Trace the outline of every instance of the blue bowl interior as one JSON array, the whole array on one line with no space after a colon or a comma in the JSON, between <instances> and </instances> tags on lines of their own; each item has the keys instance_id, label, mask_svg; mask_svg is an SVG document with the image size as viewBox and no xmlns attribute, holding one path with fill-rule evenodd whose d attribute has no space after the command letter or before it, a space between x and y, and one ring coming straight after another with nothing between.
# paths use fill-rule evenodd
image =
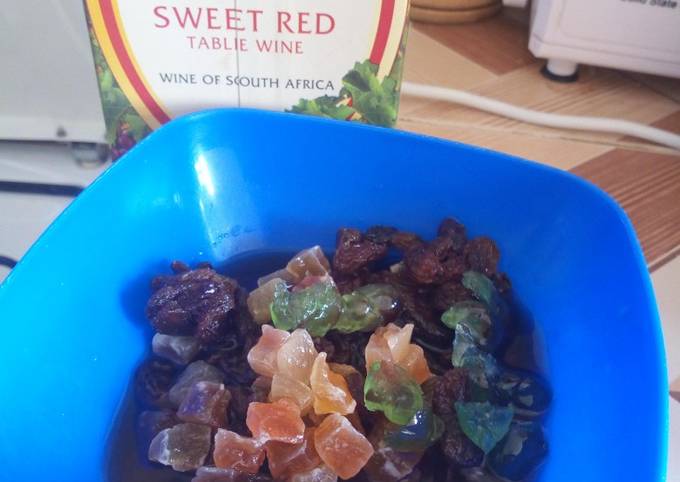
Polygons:
<instances>
[{"instance_id":1,"label":"blue bowl interior","mask_svg":"<svg viewBox=\"0 0 680 482\"><path fill-rule=\"evenodd\" d=\"M544 482L661 481L665 472L667 398L663 346L648 276L631 225L623 213L604 193L568 174L485 150L393 131L295 116L250 111L218 110L192 115L168 124L149 137L85 191L45 233L0 288L0 313L4 334L0 343L0 465L7 480L37 481L54 480L103 481L108 437L134 368L148 351L149 333L143 312L150 276L166 270L171 259L221 263L234 256L264 250L292 250L318 243L331 251L338 225L365 227L375 223L394 225L431 237L440 218L453 214L468 226L471 235L488 234L500 243L503 270L511 276L516 294L536 322L544 340L547 376L554 390L554 402L546 422L551 453L538 478Z\"/></svg>"}]
</instances>

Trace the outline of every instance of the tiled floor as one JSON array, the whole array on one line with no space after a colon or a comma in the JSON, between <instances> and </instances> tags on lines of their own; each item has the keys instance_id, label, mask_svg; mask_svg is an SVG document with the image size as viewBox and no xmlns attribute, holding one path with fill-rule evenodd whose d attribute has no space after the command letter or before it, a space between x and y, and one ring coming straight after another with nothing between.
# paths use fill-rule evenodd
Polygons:
<instances>
[{"instance_id":1,"label":"tiled floor","mask_svg":"<svg viewBox=\"0 0 680 482\"><path fill-rule=\"evenodd\" d=\"M670 398L670 441L668 482L680 482L680 322L680 153L636 139L614 135L562 130L533 126L447 103L403 96L399 126L404 129L487 147L571 171L596 183L614 197L624 208L633 221L651 271L664 332L669 377L676 399ZM528 30L526 18L520 12L506 9L504 13L492 19L471 25L453 26L413 25L408 47L405 76L407 80L466 90L530 108L565 114L614 117L648 124L680 133L680 81L652 76L592 67L581 67L579 82L559 85L546 79L539 73L543 62L532 57L527 48Z\"/></svg>"}]
</instances>

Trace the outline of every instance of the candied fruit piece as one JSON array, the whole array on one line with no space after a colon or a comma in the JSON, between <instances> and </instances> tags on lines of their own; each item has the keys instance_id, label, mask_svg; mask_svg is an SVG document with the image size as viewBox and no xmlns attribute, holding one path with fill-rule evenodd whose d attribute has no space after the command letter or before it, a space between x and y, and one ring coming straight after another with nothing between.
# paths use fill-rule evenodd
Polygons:
<instances>
[{"instance_id":1,"label":"candied fruit piece","mask_svg":"<svg viewBox=\"0 0 680 482\"><path fill-rule=\"evenodd\" d=\"M418 383L402 368L390 362L383 361L373 363L370 367L364 386L364 395L366 407L371 411L382 411L388 420L399 425L405 425L411 420L418 410L423 409L423 393Z\"/></svg>"},{"instance_id":2,"label":"candied fruit piece","mask_svg":"<svg viewBox=\"0 0 680 482\"><path fill-rule=\"evenodd\" d=\"M262 335L257 342L248 353L247 358L249 364L256 373L264 376L271 377L277 372L277 358L278 352L281 347L290 336L289 332L274 328L269 325L262 325Z\"/></svg>"},{"instance_id":3,"label":"candied fruit piece","mask_svg":"<svg viewBox=\"0 0 680 482\"><path fill-rule=\"evenodd\" d=\"M175 413L170 411L162 410L164 411L142 411L137 418L137 428L138 444L142 449L145 454L151 442L158 433L163 430L175 426L179 421Z\"/></svg>"},{"instance_id":4,"label":"candied fruit piece","mask_svg":"<svg viewBox=\"0 0 680 482\"><path fill-rule=\"evenodd\" d=\"M170 389L168 398L174 407L178 407L182 402L191 388L199 381L205 381L219 383L223 383L223 373L217 368L201 360L199 360L188 365L180 375L174 386Z\"/></svg>"},{"instance_id":5,"label":"candied fruit piece","mask_svg":"<svg viewBox=\"0 0 680 482\"><path fill-rule=\"evenodd\" d=\"M326 417L316 430L314 434L315 446L318 453L323 462L341 478L346 480L358 474L373 454L374 450L370 442L352 426L348 419L341 415L335 413Z\"/></svg>"},{"instance_id":6,"label":"candied fruit piece","mask_svg":"<svg viewBox=\"0 0 680 482\"><path fill-rule=\"evenodd\" d=\"M511 425L509 432L506 436L492 451L489 455L488 462L490 467L494 473L510 481L518 481L525 480L542 461L548 453L548 445L540 423L533 421L514 421Z\"/></svg>"},{"instance_id":7,"label":"candied fruit piece","mask_svg":"<svg viewBox=\"0 0 680 482\"><path fill-rule=\"evenodd\" d=\"M287 263L286 270L291 273L299 279L302 279L307 276L322 276L327 274L330 270L330 264L323 252L320 246L317 245L310 248L300 251Z\"/></svg>"},{"instance_id":8,"label":"candied fruit piece","mask_svg":"<svg viewBox=\"0 0 680 482\"><path fill-rule=\"evenodd\" d=\"M230 468L238 470L245 473L256 474L263 462L265 457L265 453L263 445L258 441L248 437L243 437L236 433L223 429L218 429L214 439L214 449L213 456L216 466L220 468Z\"/></svg>"},{"instance_id":9,"label":"candied fruit piece","mask_svg":"<svg viewBox=\"0 0 680 482\"><path fill-rule=\"evenodd\" d=\"M410 323L405 325L401 328L394 324L390 323L384 327L378 328L375 332L378 336L382 336L386 340L394 362L399 363L407 354L409 350L409 346L414 327L414 325Z\"/></svg>"},{"instance_id":10,"label":"candied fruit piece","mask_svg":"<svg viewBox=\"0 0 680 482\"><path fill-rule=\"evenodd\" d=\"M226 469L215 467L204 466L199 468L196 472L196 476L190 480L193 482L270 482L273 480L269 476L261 474L256 474L256 475L244 473L234 469Z\"/></svg>"},{"instance_id":11,"label":"candied fruit piece","mask_svg":"<svg viewBox=\"0 0 680 482\"><path fill-rule=\"evenodd\" d=\"M370 337L365 349L365 354L366 366L368 367L372 366L375 362L385 361L394 362L392 354L386 339L382 334L375 332Z\"/></svg>"},{"instance_id":12,"label":"candied fruit piece","mask_svg":"<svg viewBox=\"0 0 680 482\"><path fill-rule=\"evenodd\" d=\"M409 374L418 384L421 384L433 376L430 370L422 348L420 346L410 343L406 356L399 361L398 365L405 369Z\"/></svg>"},{"instance_id":13,"label":"candied fruit piece","mask_svg":"<svg viewBox=\"0 0 680 482\"><path fill-rule=\"evenodd\" d=\"M324 464L309 471L297 473L290 478L290 482L337 482L337 474Z\"/></svg>"},{"instance_id":14,"label":"candied fruit piece","mask_svg":"<svg viewBox=\"0 0 680 482\"><path fill-rule=\"evenodd\" d=\"M302 443L296 444L291 444L271 441L266 444L266 449L268 464L272 476L277 479L294 474L311 470L320 464L320 459L316 451L314 444L314 436L315 428L306 428L304 435L304 439Z\"/></svg>"},{"instance_id":15,"label":"candied fruit piece","mask_svg":"<svg viewBox=\"0 0 680 482\"><path fill-rule=\"evenodd\" d=\"M221 427L225 426L227 410L231 397L230 391L226 390L223 384L201 381L193 385L187 393L178 410L177 415L182 421L186 422L209 425L213 427Z\"/></svg>"},{"instance_id":16,"label":"candied fruit piece","mask_svg":"<svg viewBox=\"0 0 680 482\"><path fill-rule=\"evenodd\" d=\"M387 429L394 426L381 417L374 426L368 438L374 448L374 453L367 463L363 470L367 477L372 482L394 482L402 480L410 474L423 457L423 451L401 452L386 444L385 439Z\"/></svg>"},{"instance_id":17,"label":"candied fruit piece","mask_svg":"<svg viewBox=\"0 0 680 482\"><path fill-rule=\"evenodd\" d=\"M341 297L333 281L329 276L325 276L322 280L306 288L296 292L291 292L280 287L275 290L274 299L271 306L271 316L274 324L278 329L291 330L299 327L304 328L313 336L324 336L333 326L336 322L340 313L341 303Z\"/></svg>"},{"instance_id":18,"label":"candied fruit piece","mask_svg":"<svg viewBox=\"0 0 680 482\"><path fill-rule=\"evenodd\" d=\"M318 414L339 413L345 415L353 412L356 407L356 402L351 395L346 381L343 376L332 371L329 367L326 361L326 353L322 352L317 357L314 363L310 379L314 402L314 411Z\"/></svg>"},{"instance_id":19,"label":"candied fruit piece","mask_svg":"<svg viewBox=\"0 0 680 482\"><path fill-rule=\"evenodd\" d=\"M180 365L186 365L194 359L200 350L199 342L196 338L189 336L175 336L156 333L152 339L152 350L154 354Z\"/></svg>"},{"instance_id":20,"label":"candied fruit piece","mask_svg":"<svg viewBox=\"0 0 680 482\"><path fill-rule=\"evenodd\" d=\"M303 329L296 329L290 336L281 347L278 352L277 359L277 363L278 371L287 375L305 384L309 384L309 380L313 364L318 354L315 348L313 339L307 331Z\"/></svg>"},{"instance_id":21,"label":"candied fruit piece","mask_svg":"<svg viewBox=\"0 0 680 482\"><path fill-rule=\"evenodd\" d=\"M408 424L394 427L388 430L385 436L385 441L387 445L396 450L404 452L424 451L429 446L440 438L444 429L443 421L433 413L431 409L427 408L417 412Z\"/></svg>"},{"instance_id":22,"label":"candied fruit piece","mask_svg":"<svg viewBox=\"0 0 680 482\"><path fill-rule=\"evenodd\" d=\"M253 402L249 405L246 418L246 423L251 432L256 439L263 443L271 440L289 443L299 443L303 441L305 425L300 415L300 408L293 402L287 399L283 399L270 403L265 403Z\"/></svg>"},{"instance_id":23,"label":"candied fruit piece","mask_svg":"<svg viewBox=\"0 0 680 482\"><path fill-rule=\"evenodd\" d=\"M389 284L369 284L360 287L354 291L342 297L343 303L342 310L334 329L343 333L351 333L357 331L371 331L387 321L392 321L396 316L400 307L397 290Z\"/></svg>"},{"instance_id":24,"label":"candied fruit piece","mask_svg":"<svg viewBox=\"0 0 680 482\"><path fill-rule=\"evenodd\" d=\"M254 321L260 324L264 324L271 320L271 314L270 307L273 300L275 291L279 287L286 288L286 282L280 278L273 278L260 286L249 294L247 300L248 309Z\"/></svg>"},{"instance_id":25,"label":"candied fruit piece","mask_svg":"<svg viewBox=\"0 0 680 482\"><path fill-rule=\"evenodd\" d=\"M203 465L210 449L211 441L211 428L207 426L189 423L183 423L161 431L155 436L150 445L148 452L149 459L171 467L175 470L184 472L185 471L194 470Z\"/></svg>"},{"instance_id":26,"label":"candied fruit piece","mask_svg":"<svg viewBox=\"0 0 680 482\"><path fill-rule=\"evenodd\" d=\"M290 399L296 403L300 409L302 416L306 414L312 406L312 393L310 387L296 379L282 373L278 373L273 376L271 386L271 390L269 394L269 400L274 401L284 398Z\"/></svg>"},{"instance_id":27,"label":"candied fruit piece","mask_svg":"<svg viewBox=\"0 0 680 482\"><path fill-rule=\"evenodd\" d=\"M495 406L487 402L455 402L455 409L457 413L459 425L466 436L486 454L488 454L508 432L514 413L512 407Z\"/></svg>"}]
</instances>

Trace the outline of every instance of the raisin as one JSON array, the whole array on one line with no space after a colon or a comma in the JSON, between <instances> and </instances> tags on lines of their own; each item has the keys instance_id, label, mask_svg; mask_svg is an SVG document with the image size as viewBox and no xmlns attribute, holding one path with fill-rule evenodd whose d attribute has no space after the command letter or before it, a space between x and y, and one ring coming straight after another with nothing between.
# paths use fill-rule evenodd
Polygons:
<instances>
[{"instance_id":1,"label":"raisin","mask_svg":"<svg viewBox=\"0 0 680 482\"><path fill-rule=\"evenodd\" d=\"M500 254L498 249L494 241L487 237L479 237L471 240L467 243L464 249L465 258L470 269L477 271L486 275L491 275L496 272Z\"/></svg>"},{"instance_id":2,"label":"raisin","mask_svg":"<svg viewBox=\"0 0 680 482\"><path fill-rule=\"evenodd\" d=\"M465 399L467 384L467 374L466 370L459 368L453 368L445 372L442 376L436 377L435 381L429 383L432 383L432 406L435 413L447 422L456 418L454 403Z\"/></svg>"},{"instance_id":3,"label":"raisin","mask_svg":"<svg viewBox=\"0 0 680 482\"><path fill-rule=\"evenodd\" d=\"M473 299L473 294L458 281L451 281L440 285L435 288L432 295L432 306L437 310L442 312L448 309L456 302Z\"/></svg>"},{"instance_id":4,"label":"raisin","mask_svg":"<svg viewBox=\"0 0 680 482\"><path fill-rule=\"evenodd\" d=\"M171 263L171 267L172 271L176 274L186 273L186 272L190 271L190 267L182 261L176 260Z\"/></svg>"},{"instance_id":5,"label":"raisin","mask_svg":"<svg viewBox=\"0 0 680 482\"><path fill-rule=\"evenodd\" d=\"M230 313L235 308L238 285L236 281L220 275L210 268L201 268L175 275L155 279L152 283L156 290L147 303L146 314L156 330L161 333L173 335L194 335L203 343L214 343L227 331Z\"/></svg>"},{"instance_id":6,"label":"raisin","mask_svg":"<svg viewBox=\"0 0 680 482\"><path fill-rule=\"evenodd\" d=\"M374 242L364 237L357 229L349 228L343 228L338 231L335 254L333 260L333 265L334 271L346 274L353 273L369 264L386 256L388 249L387 245Z\"/></svg>"},{"instance_id":7,"label":"raisin","mask_svg":"<svg viewBox=\"0 0 680 482\"><path fill-rule=\"evenodd\" d=\"M446 425L446 429L440 441L440 446L445 456L453 466L461 468L480 466L484 458L484 452L479 448L463 433L458 424L457 419L451 419Z\"/></svg>"},{"instance_id":8,"label":"raisin","mask_svg":"<svg viewBox=\"0 0 680 482\"><path fill-rule=\"evenodd\" d=\"M358 272L350 274L334 273L332 275L334 281L338 289L341 294L348 294L357 289L364 284L364 277L369 275L363 271L365 270L359 270Z\"/></svg>"},{"instance_id":9,"label":"raisin","mask_svg":"<svg viewBox=\"0 0 680 482\"><path fill-rule=\"evenodd\" d=\"M443 261L453 254L453 242L451 238L443 236L439 236L433 240L429 243L429 248L437 257L439 259Z\"/></svg>"},{"instance_id":10,"label":"raisin","mask_svg":"<svg viewBox=\"0 0 680 482\"><path fill-rule=\"evenodd\" d=\"M248 406L250 402L254 400L253 390L249 387L237 385L228 385L227 388L231 394L231 399L228 408L229 429L244 436L249 436L251 435L245 423Z\"/></svg>"},{"instance_id":11,"label":"raisin","mask_svg":"<svg viewBox=\"0 0 680 482\"><path fill-rule=\"evenodd\" d=\"M413 233L404 231L400 231L393 234L390 241L391 246L400 251L405 252L415 247L420 246L424 244L423 240L417 235Z\"/></svg>"},{"instance_id":12,"label":"raisin","mask_svg":"<svg viewBox=\"0 0 680 482\"><path fill-rule=\"evenodd\" d=\"M386 244L390 243L393 235L397 233L397 229L393 227L376 225L378 226L373 226L368 229L365 234L366 239L378 244Z\"/></svg>"},{"instance_id":13,"label":"raisin","mask_svg":"<svg viewBox=\"0 0 680 482\"><path fill-rule=\"evenodd\" d=\"M505 293L511 290L511 281L505 273L497 272L492 275L491 278L498 291L501 293Z\"/></svg>"},{"instance_id":14,"label":"raisin","mask_svg":"<svg viewBox=\"0 0 680 482\"><path fill-rule=\"evenodd\" d=\"M454 250L458 251L462 250L465 245L466 239L466 229L463 224L452 218L445 218L440 224L438 231L438 236L446 236L452 240Z\"/></svg>"},{"instance_id":15,"label":"raisin","mask_svg":"<svg viewBox=\"0 0 680 482\"><path fill-rule=\"evenodd\" d=\"M335 353L335 346L334 342L330 338L331 332L325 337L317 337L313 338L315 348L319 353L323 352L327 353L327 360L334 361Z\"/></svg>"},{"instance_id":16,"label":"raisin","mask_svg":"<svg viewBox=\"0 0 680 482\"><path fill-rule=\"evenodd\" d=\"M168 399L168 393L174 382L176 374L176 368L172 363L163 359L155 357L151 357L143 362L138 369L135 378L135 393L137 398L142 405L153 408L161 408L170 406Z\"/></svg>"},{"instance_id":17,"label":"raisin","mask_svg":"<svg viewBox=\"0 0 680 482\"><path fill-rule=\"evenodd\" d=\"M421 284L431 284L443 276L443 267L435 252L425 246L418 246L409 250L404 257L405 267L410 277L415 281Z\"/></svg>"}]
</instances>

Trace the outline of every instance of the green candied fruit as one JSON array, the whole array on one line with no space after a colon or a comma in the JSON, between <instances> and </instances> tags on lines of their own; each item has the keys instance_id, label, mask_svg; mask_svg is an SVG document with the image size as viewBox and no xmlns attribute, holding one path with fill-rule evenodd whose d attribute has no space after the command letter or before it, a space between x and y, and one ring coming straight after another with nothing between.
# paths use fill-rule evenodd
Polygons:
<instances>
[{"instance_id":1,"label":"green candied fruit","mask_svg":"<svg viewBox=\"0 0 680 482\"><path fill-rule=\"evenodd\" d=\"M498 365L494 357L489 353L479 348L474 333L465 325L459 323L456 327L452 353L452 365L455 367L464 368L468 371L468 376L475 384L484 389L489 389L495 381L499 375L499 370Z\"/></svg>"},{"instance_id":2,"label":"green candied fruit","mask_svg":"<svg viewBox=\"0 0 680 482\"><path fill-rule=\"evenodd\" d=\"M481 273L474 271L468 271L463 274L462 282L463 286L473 292L476 298L488 307L490 314L493 318L504 317L507 311L507 308L503 299L498 292L492 281L488 277Z\"/></svg>"},{"instance_id":3,"label":"green candied fruit","mask_svg":"<svg viewBox=\"0 0 680 482\"><path fill-rule=\"evenodd\" d=\"M444 423L438 416L434 414L430 408L424 408L416 413L409 423L405 425L396 427L385 435L385 441L388 446L395 450L405 452L417 452L426 450L427 448L440 438L444 430Z\"/></svg>"},{"instance_id":4,"label":"green candied fruit","mask_svg":"<svg viewBox=\"0 0 680 482\"><path fill-rule=\"evenodd\" d=\"M370 367L364 386L365 407L371 411L381 411L389 421L399 425L405 425L409 423L417 412L423 408L424 403L422 390L419 384L402 368L393 363L386 361L376 361Z\"/></svg>"},{"instance_id":5,"label":"green candied fruit","mask_svg":"<svg viewBox=\"0 0 680 482\"><path fill-rule=\"evenodd\" d=\"M505 436L508 433L514 413L512 408L492 405L488 402L455 402L455 408L460 426L465 435L487 455Z\"/></svg>"},{"instance_id":6,"label":"green candied fruit","mask_svg":"<svg viewBox=\"0 0 680 482\"><path fill-rule=\"evenodd\" d=\"M299 328L304 328L313 336L324 336L335 324L340 313L341 297L332 279L326 278L298 292L290 292L285 287L277 286L274 293L274 297L271 307L272 320L276 328L289 331Z\"/></svg>"},{"instance_id":7,"label":"green candied fruit","mask_svg":"<svg viewBox=\"0 0 680 482\"><path fill-rule=\"evenodd\" d=\"M398 294L393 286L385 284L369 284L359 288L353 292L343 296L343 304L341 313L334 329L344 333L350 333L358 331L369 332L382 325L389 319L393 318L399 307Z\"/></svg>"},{"instance_id":8,"label":"green candied fruit","mask_svg":"<svg viewBox=\"0 0 680 482\"><path fill-rule=\"evenodd\" d=\"M492 332L493 326L492 322L486 307L481 303L473 301L463 301L454 304L446 311L441 315L441 320L448 328L455 329L458 324L462 324L468 327L473 333L479 344L484 346L489 344Z\"/></svg>"}]
</instances>

